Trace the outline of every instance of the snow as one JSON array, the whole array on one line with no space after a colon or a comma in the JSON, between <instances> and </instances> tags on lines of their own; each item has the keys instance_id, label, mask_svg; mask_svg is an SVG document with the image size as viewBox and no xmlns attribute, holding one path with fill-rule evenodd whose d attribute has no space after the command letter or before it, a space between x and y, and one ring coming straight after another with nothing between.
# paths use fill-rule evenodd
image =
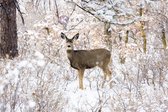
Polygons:
<instances>
[{"instance_id":1,"label":"snow","mask_svg":"<svg viewBox=\"0 0 168 112\"><path fill-rule=\"evenodd\" d=\"M90 0L89 2L85 1L82 1L81 4L83 8L92 13L97 17L102 20L102 21L107 22L107 21L113 24L128 24L132 23L132 22L137 20L137 17L134 15L136 15L136 11L133 10L135 10L133 6L128 5L127 1L121 0L109 1L104 3L104 4L99 1L92 1ZM131 19L124 20L120 21L119 18L121 18L123 16L127 18L128 15L130 19L130 15L133 16Z\"/></svg>"},{"instance_id":2,"label":"snow","mask_svg":"<svg viewBox=\"0 0 168 112\"><path fill-rule=\"evenodd\" d=\"M35 101L30 100L29 99L28 104L30 108L34 108L36 105Z\"/></svg>"},{"instance_id":3,"label":"snow","mask_svg":"<svg viewBox=\"0 0 168 112\"><path fill-rule=\"evenodd\" d=\"M113 48L111 52L112 56L112 63L110 66L112 73L112 79L105 81L104 87L102 87L103 79L103 71L97 67L96 68L85 71L84 80L84 90L79 90L79 79L76 70L72 69L69 64L66 53L65 42L60 39L60 32L66 32L70 38L77 32L80 32L79 40L75 44L75 49L83 49L97 48L101 46L107 47L102 35L103 33L103 26L102 22L95 22L94 24L85 22L81 22L78 26L71 30L67 29L76 22L67 21L67 27L66 31L60 23L55 19L55 11L53 14L51 10L46 12L42 19L34 17L30 18L36 21L35 24L31 24L31 28L27 27L26 26L23 32L18 24L19 29L18 33L19 57L17 57L12 60L9 59L1 60L0 65L0 111L5 112L13 111L20 112L35 112L40 110L46 112L99 112L100 110L103 112L156 112L154 111L165 112L168 110L168 96L167 92L168 84L167 55L167 49L163 50L154 49L161 46L161 41L156 34L155 30L146 35L153 38L148 38L148 52L145 54L141 52L142 44L140 33L138 27L126 26L135 30L135 40L129 37L129 42L125 45L124 40L120 43L117 36L120 31L125 34L125 27L114 26L109 29L119 45L113 43ZM112 16L125 16L128 14L135 16L133 19L138 19L135 13L136 4L133 8L124 0L116 0L104 4L88 0L89 4L82 4L98 16L106 20L113 22L124 23L130 23L132 19L131 20L118 21ZM58 1L59 8L63 13L59 15L65 15L71 19L74 17L92 19L93 17L76 8L72 16L67 16L68 10L63 8L67 5L65 1ZM47 27L51 30L50 34L47 34L42 31L43 27ZM125 63L121 64L120 61L120 55L125 57ZM118 15L114 10L110 10L112 6L119 10ZM145 2L134 1L130 3L136 2L135 4L142 3L145 5ZM22 9L26 9L26 4L22 0L23 4ZM149 3L155 4L154 1L146 0ZM148 26L158 28L153 26L149 22ZM161 6L157 5L156 9ZM40 0L40 4L44 3ZM27 14L26 10L23 11ZM46 8L48 9L48 4ZM120 35L124 37L125 35ZM25 21L29 22L30 20Z\"/></svg>"},{"instance_id":4,"label":"snow","mask_svg":"<svg viewBox=\"0 0 168 112\"><path fill-rule=\"evenodd\" d=\"M44 66L45 65L45 61L43 60L38 60L37 63L38 66Z\"/></svg>"},{"instance_id":5,"label":"snow","mask_svg":"<svg viewBox=\"0 0 168 112\"><path fill-rule=\"evenodd\" d=\"M21 61L18 65L18 68L21 68L27 66L28 62L27 60L25 60Z\"/></svg>"},{"instance_id":6,"label":"snow","mask_svg":"<svg viewBox=\"0 0 168 112\"><path fill-rule=\"evenodd\" d=\"M34 54L37 58L42 59L44 58L44 55L38 51L35 51L35 54Z\"/></svg>"}]
</instances>

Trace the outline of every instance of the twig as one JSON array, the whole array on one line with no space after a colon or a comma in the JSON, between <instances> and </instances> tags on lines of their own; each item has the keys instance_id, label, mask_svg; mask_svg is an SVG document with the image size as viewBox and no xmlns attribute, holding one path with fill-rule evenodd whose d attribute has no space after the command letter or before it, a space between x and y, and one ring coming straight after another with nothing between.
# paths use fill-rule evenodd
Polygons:
<instances>
[{"instance_id":1,"label":"twig","mask_svg":"<svg viewBox=\"0 0 168 112\"><path fill-rule=\"evenodd\" d=\"M59 13L58 9L57 0L55 0L56 13L57 18L59 18Z\"/></svg>"},{"instance_id":2,"label":"twig","mask_svg":"<svg viewBox=\"0 0 168 112\"><path fill-rule=\"evenodd\" d=\"M103 21L93 13L85 9L76 3L72 1L69 1L72 3L76 5L77 7L90 14L96 18L100 21Z\"/></svg>"},{"instance_id":3,"label":"twig","mask_svg":"<svg viewBox=\"0 0 168 112\"><path fill-rule=\"evenodd\" d=\"M22 14L23 14L21 11L17 0L14 0L14 3L19 13L23 24L25 24L24 19Z\"/></svg>"},{"instance_id":4,"label":"twig","mask_svg":"<svg viewBox=\"0 0 168 112\"><path fill-rule=\"evenodd\" d=\"M83 22L83 20L80 21L80 22L75 25L72 26L70 30L69 28L69 31L75 29L79 24Z\"/></svg>"}]
</instances>

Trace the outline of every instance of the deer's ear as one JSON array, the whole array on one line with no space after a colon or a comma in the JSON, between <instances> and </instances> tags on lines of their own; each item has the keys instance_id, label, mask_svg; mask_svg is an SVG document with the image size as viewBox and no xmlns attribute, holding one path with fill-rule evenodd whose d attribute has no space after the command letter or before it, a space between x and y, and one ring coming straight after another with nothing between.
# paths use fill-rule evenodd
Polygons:
<instances>
[{"instance_id":1,"label":"deer's ear","mask_svg":"<svg viewBox=\"0 0 168 112\"><path fill-rule=\"evenodd\" d=\"M66 39L68 37L63 33L61 31L61 37L62 39Z\"/></svg>"},{"instance_id":2,"label":"deer's ear","mask_svg":"<svg viewBox=\"0 0 168 112\"><path fill-rule=\"evenodd\" d=\"M75 40L73 39L77 40L79 36L79 33L78 33L71 39Z\"/></svg>"}]
</instances>

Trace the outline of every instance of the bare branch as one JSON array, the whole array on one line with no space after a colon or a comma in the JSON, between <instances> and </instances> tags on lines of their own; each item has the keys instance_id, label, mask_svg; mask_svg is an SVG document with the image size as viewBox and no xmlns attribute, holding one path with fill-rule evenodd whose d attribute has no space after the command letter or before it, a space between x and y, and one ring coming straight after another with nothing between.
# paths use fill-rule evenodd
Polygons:
<instances>
[{"instance_id":1,"label":"bare branch","mask_svg":"<svg viewBox=\"0 0 168 112\"><path fill-rule=\"evenodd\" d=\"M24 19L22 14L23 14L21 11L17 0L14 0L15 5L19 13L23 24L25 24Z\"/></svg>"},{"instance_id":2,"label":"bare branch","mask_svg":"<svg viewBox=\"0 0 168 112\"><path fill-rule=\"evenodd\" d=\"M74 4L79 8L93 16L97 19L102 22L109 22L110 24L117 25L125 26L133 23L139 20L139 17L135 17L134 19L127 21L121 22L123 23L119 22L116 22L107 20L104 18L97 15L91 11L90 11L76 3L77 2L69 1L69 3L73 3Z\"/></svg>"},{"instance_id":3,"label":"bare branch","mask_svg":"<svg viewBox=\"0 0 168 112\"><path fill-rule=\"evenodd\" d=\"M56 13L57 18L59 18L59 13L58 9L57 0L55 0Z\"/></svg>"}]
</instances>

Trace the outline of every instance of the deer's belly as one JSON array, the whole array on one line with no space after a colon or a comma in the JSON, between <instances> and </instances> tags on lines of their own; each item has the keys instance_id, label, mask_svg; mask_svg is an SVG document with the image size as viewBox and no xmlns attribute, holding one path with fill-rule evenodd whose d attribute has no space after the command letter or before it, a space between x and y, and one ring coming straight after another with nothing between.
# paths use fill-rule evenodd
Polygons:
<instances>
[{"instance_id":1,"label":"deer's belly","mask_svg":"<svg viewBox=\"0 0 168 112\"><path fill-rule=\"evenodd\" d=\"M71 67L75 69L79 69L78 65L74 63L70 63Z\"/></svg>"},{"instance_id":2,"label":"deer's belly","mask_svg":"<svg viewBox=\"0 0 168 112\"><path fill-rule=\"evenodd\" d=\"M86 69L94 68L95 67L99 65L99 62L95 61L96 62L89 61L84 64L84 65Z\"/></svg>"},{"instance_id":3,"label":"deer's belly","mask_svg":"<svg viewBox=\"0 0 168 112\"><path fill-rule=\"evenodd\" d=\"M85 67L86 69L90 69L95 67L95 65L90 66L92 65L86 65Z\"/></svg>"},{"instance_id":4,"label":"deer's belly","mask_svg":"<svg viewBox=\"0 0 168 112\"><path fill-rule=\"evenodd\" d=\"M92 64L84 63L82 64L76 63L71 62L70 64L72 68L77 69L82 69L80 68L89 69L93 68L98 65L94 64Z\"/></svg>"}]
</instances>

